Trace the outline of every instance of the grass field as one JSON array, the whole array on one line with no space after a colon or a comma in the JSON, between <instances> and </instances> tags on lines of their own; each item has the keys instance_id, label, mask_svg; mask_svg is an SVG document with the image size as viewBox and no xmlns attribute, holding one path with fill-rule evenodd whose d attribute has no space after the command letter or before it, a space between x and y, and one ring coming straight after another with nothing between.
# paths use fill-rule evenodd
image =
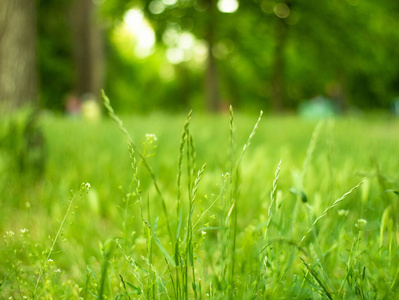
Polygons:
<instances>
[{"instance_id":1,"label":"grass field","mask_svg":"<svg viewBox=\"0 0 399 300\"><path fill-rule=\"evenodd\" d=\"M32 170L16 171L12 149L0 151L1 232L0 253L0 299L17 299L264 299L294 298L303 299L394 299L398 292L399 238L398 222L399 204L399 120L384 118L345 118L320 122L289 117L263 116L258 124L256 116L229 113L213 116L194 114L189 121L186 116L155 113L145 116L123 116L124 126L131 135L131 141L109 117L96 124L82 120L46 115L40 121L46 143L44 171L39 175Z\"/></svg>"}]
</instances>

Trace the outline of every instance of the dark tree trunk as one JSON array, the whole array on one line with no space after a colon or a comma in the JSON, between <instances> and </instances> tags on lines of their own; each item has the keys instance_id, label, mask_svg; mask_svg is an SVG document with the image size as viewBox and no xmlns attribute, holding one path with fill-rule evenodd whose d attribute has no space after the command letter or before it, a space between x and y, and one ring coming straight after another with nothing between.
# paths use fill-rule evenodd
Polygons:
<instances>
[{"instance_id":1,"label":"dark tree trunk","mask_svg":"<svg viewBox=\"0 0 399 300\"><path fill-rule=\"evenodd\" d=\"M219 77L217 67L217 62L215 57L212 52L215 43L215 39L214 34L216 32L215 27L217 23L217 9L215 0L208 0L209 9L208 22L208 29L207 33L206 40L208 44L208 55L206 68L205 81L205 88L206 106L207 110L211 112L215 112L219 109L220 105L219 83Z\"/></svg>"},{"instance_id":2,"label":"dark tree trunk","mask_svg":"<svg viewBox=\"0 0 399 300\"><path fill-rule=\"evenodd\" d=\"M103 66L104 62L103 41L102 32L96 18L96 7L92 0L75 0L72 9L72 14L71 18L74 40L74 53L76 76L75 89L75 93L80 96L84 94L89 93L99 97L100 95L100 91L103 87Z\"/></svg>"},{"instance_id":3,"label":"dark tree trunk","mask_svg":"<svg viewBox=\"0 0 399 300\"><path fill-rule=\"evenodd\" d=\"M213 112L217 111L220 105L220 96L218 86L218 80L217 63L215 58L211 52L209 50L208 57L206 73L206 96L207 110L211 112Z\"/></svg>"},{"instance_id":4,"label":"dark tree trunk","mask_svg":"<svg viewBox=\"0 0 399 300\"><path fill-rule=\"evenodd\" d=\"M0 0L0 100L1 108L5 110L0 112L0 114L5 113L0 118L5 118L9 125L3 133L3 139L1 145L3 151L8 151L11 155L12 160L9 164L25 175L33 175L34 179L44 170L45 153L43 135L37 125L38 110L38 85L37 62L37 9L35 0ZM32 104L31 110L16 111L27 104Z\"/></svg>"},{"instance_id":5,"label":"dark tree trunk","mask_svg":"<svg viewBox=\"0 0 399 300\"><path fill-rule=\"evenodd\" d=\"M285 22L284 19L278 18L275 24L275 47L273 57L273 62L271 80L272 110L276 112L280 112L284 110L285 98L285 50L287 38L288 30L288 26Z\"/></svg>"},{"instance_id":6,"label":"dark tree trunk","mask_svg":"<svg viewBox=\"0 0 399 300\"><path fill-rule=\"evenodd\" d=\"M0 0L0 103L4 104L12 109L16 109L27 103L32 103L37 104L38 90L37 61L37 54L36 50L37 42L37 24L36 16L37 12L36 1L30 0Z\"/></svg>"}]
</instances>

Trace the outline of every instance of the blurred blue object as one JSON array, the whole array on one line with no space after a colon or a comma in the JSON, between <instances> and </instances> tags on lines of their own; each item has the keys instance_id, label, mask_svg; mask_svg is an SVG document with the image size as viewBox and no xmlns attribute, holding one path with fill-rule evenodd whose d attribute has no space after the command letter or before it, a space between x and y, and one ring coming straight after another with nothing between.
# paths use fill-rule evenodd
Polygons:
<instances>
[{"instance_id":1,"label":"blurred blue object","mask_svg":"<svg viewBox=\"0 0 399 300\"><path fill-rule=\"evenodd\" d=\"M298 112L300 116L304 118L315 119L321 119L333 117L338 114L338 110L334 104L333 101L323 96L316 96L310 100L302 103L299 107Z\"/></svg>"},{"instance_id":2,"label":"blurred blue object","mask_svg":"<svg viewBox=\"0 0 399 300\"><path fill-rule=\"evenodd\" d=\"M399 96L395 98L394 99L391 104L391 111L394 116L399 117Z\"/></svg>"}]
</instances>

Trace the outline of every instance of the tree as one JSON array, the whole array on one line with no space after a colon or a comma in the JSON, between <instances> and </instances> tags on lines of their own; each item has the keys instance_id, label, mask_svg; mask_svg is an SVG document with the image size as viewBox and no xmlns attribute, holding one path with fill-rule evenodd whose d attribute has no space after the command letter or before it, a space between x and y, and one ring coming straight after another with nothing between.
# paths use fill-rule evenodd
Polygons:
<instances>
[{"instance_id":1,"label":"tree","mask_svg":"<svg viewBox=\"0 0 399 300\"><path fill-rule=\"evenodd\" d=\"M1 0L0 5L0 103L6 108L0 117L5 125L2 129L2 138L0 142L1 149L9 156L7 164L12 168L16 167L23 174L33 173L37 175L43 171L44 161L45 156L42 132L37 128L38 86L37 63L37 12L36 1L30 0Z\"/></svg>"},{"instance_id":2,"label":"tree","mask_svg":"<svg viewBox=\"0 0 399 300\"><path fill-rule=\"evenodd\" d=\"M104 57L102 33L97 16L96 6L92 0L75 0L72 5L71 16L71 26L73 31L74 64L76 73L75 86L75 92L78 96L88 93L98 96L100 95L100 91L103 87L104 75Z\"/></svg>"},{"instance_id":3,"label":"tree","mask_svg":"<svg viewBox=\"0 0 399 300\"><path fill-rule=\"evenodd\" d=\"M158 39L158 48L154 56L161 62L163 58L162 51L167 51L170 46L164 36L172 28L176 32L193 34L197 40L207 41L208 60L204 65L204 86L202 93L210 110L215 110L221 98L228 97L229 102L242 107L249 106L277 111L287 109L296 109L301 102L320 94L324 94L334 100L340 109L354 105L367 108L380 107L388 107L389 101L399 93L398 57L395 53L399 38L396 28L398 23L398 6L396 2L382 4L371 0L326 1L322 2L315 0L299 1L291 0L256 0L240 1L240 8L231 15L221 13L218 9L216 0L134 0L130 1L116 0L106 0L103 5L108 7L108 15L113 15L122 20L124 12L133 7L142 10L150 21ZM190 92L199 90L200 80L191 85L185 84L190 76L199 70L192 68L189 61L175 65L174 87L184 86ZM135 76L139 77L140 72L149 73L136 69ZM165 89L163 84L159 83L159 89ZM155 64L150 64L149 68L157 68ZM174 105L179 101L176 96Z\"/></svg>"},{"instance_id":4,"label":"tree","mask_svg":"<svg viewBox=\"0 0 399 300\"><path fill-rule=\"evenodd\" d=\"M37 45L36 12L36 1L28 0L2 0L0 3L0 101L4 103L11 108L15 109L20 107L27 103L32 103L37 104L38 92L37 60L36 49Z\"/></svg>"},{"instance_id":5,"label":"tree","mask_svg":"<svg viewBox=\"0 0 399 300\"><path fill-rule=\"evenodd\" d=\"M285 105L285 89L286 91L285 83L286 53L285 53L289 30L289 25L287 24L285 19L289 16L291 8L291 1L283 1L276 5L274 9L277 18L275 21L275 29L274 27L275 34L274 38L275 42L275 47L273 55L273 62L271 79L272 99L272 109L276 112L280 112L284 109Z\"/></svg>"},{"instance_id":6,"label":"tree","mask_svg":"<svg viewBox=\"0 0 399 300\"><path fill-rule=\"evenodd\" d=\"M392 7L397 4L382 4L368 0L362 1L327 1L322 3L316 0L302 1L285 0L273 1L241 1L242 8L237 19L243 20L248 19L244 14L252 15L252 26L254 34L243 34L236 42L240 47L241 55L251 63L258 77L265 81L265 97L270 99L270 107L275 109L294 108L302 101L318 94L326 94L336 102L337 106L343 109L351 104L355 104L360 107L382 106L389 96L388 85L397 73L394 62L397 56L393 54L399 36L394 29L397 18ZM263 35L257 33L262 30ZM244 23L240 22L237 27Z\"/></svg>"},{"instance_id":7,"label":"tree","mask_svg":"<svg viewBox=\"0 0 399 300\"><path fill-rule=\"evenodd\" d=\"M205 78L205 86L206 106L208 111L214 112L218 110L220 106L219 78L218 68L216 59L213 52L217 36L217 27L218 23L217 18L217 9L215 0L207 0L208 19L205 31L205 39L207 43L208 54L207 57L207 64Z\"/></svg>"},{"instance_id":8,"label":"tree","mask_svg":"<svg viewBox=\"0 0 399 300\"><path fill-rule=\"evenodd\" d=\"M60 110L64 109L63 101L66 95L73 94L78 97L87 93L99 96L100 91L103 87L105 58L103 48L103 36L99 16L98 5L89 0L39 0L38 14L39 40L39 58L41 89L41 102L47 109Z\"/></svg>"},{"instance_id":9,"label":"tree","mask_svg":"<svg viewBox=\"0 0 399 300\"><path fill-rule=\"evenodd\" d=\"M214 54L214 47L218 41L220 32L218 27L220 14L217 8L217 0L200 0L170 1L171 4L166 4L162 1L156 0L130 1L111 1L109 0L104 2L103 8L104 14L115 20L121 20L124 13L128 10L135 7L141 8L152 25L155 31L158 43L163 45L163 34L173 27L178 29L179 33L188 32L192 34L199 40L205 40L207 48L207 56L203 81L204 107L209 111L217 111L220 107L221 98L220 95L220 83L219 85L220 74L218 70L218 61ZM176 67L177 71L183 69Z\"/></svg>"},{"instance_id":10,"label":"tree","mask_svg":"<svg viewBox=\"0 0 399 300\"><path fill-rule=\"evenodd\" d=\"M218 61L214 54L214 48L219 38L219 17L220 13L217 8L217 0L200 0L198 1L177 1L175 4L166 6L159 12L153 9L153 6L156 1L147 1L144 9L148 18L152 23L157 33L158 41L162 41L162 36L169 28L178 24L182 32L186 31L192 33L197 39L204 40L207 46L207 57L204 75L204 105L207 110L211 112L215 112L219 109L221 100L220 97L220 74L218 70Z\"/></svg>"},{"instance_id":11,"label":"tree","mask_svg":"<svg viewBox=\"0 0 399 300\"><path fill-rule=\"evenodd\" d=\"M38 11L38 38L39 80L41 84L40 95L40 104L47 109L60 111L64 110L63 101L64 96L74 90L75 81L72 37L70 16L71 14L71 0L39 0Z\"/></svg>"}]
</instances>

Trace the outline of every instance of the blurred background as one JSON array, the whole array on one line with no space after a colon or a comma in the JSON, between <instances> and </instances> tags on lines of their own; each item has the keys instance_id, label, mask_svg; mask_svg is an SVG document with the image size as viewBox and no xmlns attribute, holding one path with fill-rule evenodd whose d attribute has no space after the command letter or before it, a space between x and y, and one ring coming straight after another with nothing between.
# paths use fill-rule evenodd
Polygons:
<instances>
[{"instance_id":1,"label":"blurred background","mask_svg":"<svg viewBox=\"0 0 399 300\"><path fill-rule=\"evenodd\" d=\"M138 232L131 243L142 240L142 211L137 208L138 194L132 178L139 178L144 200L158 203L144 208L157 224L160 215L159 229L166 228L152 177L136 153L140 173L133 167L125 138L110 118L106 118L101 102L101 88L107 93L113 107L152 168L168 206L169 216L174 216L178 191L176 176L182 167L181 152L188 150L183 162L183 185L191 194L194 170L206 162L207 166L198 191L197 210L207 212L219 197L232 167L240 158L240 150L247 142L260 110L266 113L233 180L247 204L240 207L238 224L257 224L265 211L277 164L283 158L278 194L291 214L300 196L319 210L364 179L362 203L352 201L342 208L352 209L344 227L325 225L358 235L351 229L356 220L370 217L370 231L377 237L389 228L393 241L396 223L380 222L397 210L399 155L399 0L21 0L0 0L0 209L0 276L3 280L0 291L17 286L27 290L38 282L34 271L59 226L74 192L78 191L82 182L92 185L86 196L76 200L77 214L73 211L65 229L65 240L58 242L54 260L66 274L65 280L54 279L54 288L63 289L66 281L85 286L88 265L100 271L101 254L99 243L133 229ZM6 234L28 230L33 239L5 248ZM379 269L384 295L397 275L397 267L390 273ZM182 148L181 134L189 109L195 110L186 138L191 147ZM295 237L308 222L298 222L301 226L291 226L292 220L287 213L287 225ZM371 261L373 266L382 265L376 250ZM229 105L234 106L235 118L229 122ZM322 127L316 127L318 120L331 117ZM225 214L216 204L214 208L217 216ZM250 228L243 236L255 240ZM214 214L209 213L209 224L214 224ZM398 265L389 258L387 266ZM189 199L185 189L181 199ZM335 249L351 249L350 244ZM62 299L77 298L63 294ZM244 246L242 253L252 252ZM364 277L366 263L361 265ZM305 216L305 209L297 215ZM347 241L356 240L349 235Z\"/></svg>"},{"instance_id":2,"label":"blurred background","mask_svg":"<svg viewBox=\"0 0 399 300\"><path fill-rule=\"evenodd\" d=\"M399 1L346 0L308 1L290 0L100 0L3 0L0 4L0 101L13 108L29 103L46 110L77 115L82 109L81 105L88 100L98 101L102 87L109 96L116 111L120 113L138 113L161 110L175 112L193 108L198 111L217 112L226 110L230 104L243 111L289 112L331 114L376 110L397 113L399 109Z\"/></svg>"}]
</instances>

